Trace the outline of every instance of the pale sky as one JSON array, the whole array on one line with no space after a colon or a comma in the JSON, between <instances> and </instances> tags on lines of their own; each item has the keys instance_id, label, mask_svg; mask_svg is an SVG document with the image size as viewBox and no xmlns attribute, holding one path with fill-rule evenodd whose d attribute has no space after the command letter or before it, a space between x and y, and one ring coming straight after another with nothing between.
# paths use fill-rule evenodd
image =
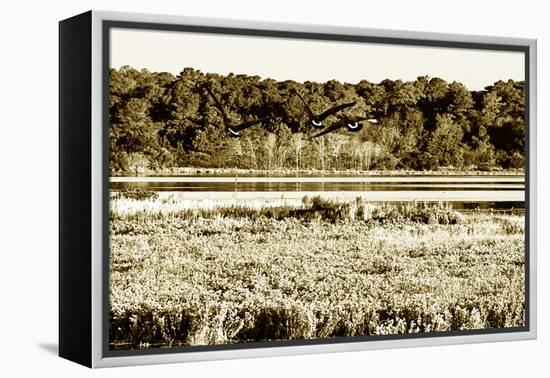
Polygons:
<instances>
[{"instance_id":1,"label":"pale sky","mask_svg":"<svg viewBox=\"0 0 550 378\"><path fill-rule=\"evenodd\" d=\"M518 52L448 48L423 47L365 43L225 35L183 32L111 28L110 67L119 68L126 64L138 69L146 68L151 71L169 72L177 76L186 66L200 70L204 73L257 75L263 78L272 78L279 81L287 80L324 82L333 79L354 84L364 79L376 84L387 78L394 80L412 81L421 76L439 77L449 82L459 81L471 90L479 90L499 80L525 80L524 53Z\"/></svg>"}]
</instances>

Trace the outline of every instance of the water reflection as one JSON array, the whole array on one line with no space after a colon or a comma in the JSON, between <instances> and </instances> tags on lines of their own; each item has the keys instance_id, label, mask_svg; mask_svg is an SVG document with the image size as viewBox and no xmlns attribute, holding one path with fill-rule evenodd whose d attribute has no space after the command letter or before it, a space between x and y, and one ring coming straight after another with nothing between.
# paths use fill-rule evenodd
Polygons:
<instances>
[{"instance_id":1,"label":"water reflection","mask_svg":"<svg viewBox=\"0 0 550 378\"><path fill-rule=\"evenodd\" d=\"M259 192L282 191L286 192L295 191L396 191L419 190L447 190L451 191L462 190L520 190L524 188L523 184L513 183L451 183L441 182L432 184L428 183L371 183L349 182L236 182L192 182L178 181L176 182L110 182L110 188L115 190L122 189L140 188L158 191L236 191Z\"/></svg>"},{"instance_id":2,"label":"water reflection","mask_svg":"<svg viewBox=\"0 0 550 378\"><path fill-rule=\"evenodd\" d=\"M360 196L367 198L371 201L452 201L454 208L466 211L508 210L523 211L525 188L523 175L454 175L354 176L344 177L335 175L331 176L299 176L281 175L277 177L242 175L237 176L223 175L210 176L206 175L190 176L118 177L111 178L109 185L112 191L128 189L146 189L164 193L178 193L189 199L236 200L240 199L271 200L281 198L298 200L306 196L320 195L327 198L352 199Z\"/></svg>"}]
</instances>

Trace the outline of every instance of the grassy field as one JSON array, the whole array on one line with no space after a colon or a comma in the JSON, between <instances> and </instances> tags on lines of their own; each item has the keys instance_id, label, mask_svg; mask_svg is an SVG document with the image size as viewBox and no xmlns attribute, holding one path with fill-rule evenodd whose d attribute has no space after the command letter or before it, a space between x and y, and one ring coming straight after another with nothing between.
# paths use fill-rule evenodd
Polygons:
<instances>
[{"instance_id":1,"label":"grassy field","mask_svg":"<svg viewBox=\"0 0 550 378\"><path fill-rule=\"evenodd\" d=\"M155 196L139 198L119 196L112 199L110 218L111 248L110 271L110 342L113 349L177 346L366 335L377 335L520 326L524 325L524 217L516 215L462 214L452 210L449 205L369 204L359 199L348 203L338 203L316 198L306 198L300 206L220 206L181 208L174 203L161 201Z\"/></svg>"}]
</instances>

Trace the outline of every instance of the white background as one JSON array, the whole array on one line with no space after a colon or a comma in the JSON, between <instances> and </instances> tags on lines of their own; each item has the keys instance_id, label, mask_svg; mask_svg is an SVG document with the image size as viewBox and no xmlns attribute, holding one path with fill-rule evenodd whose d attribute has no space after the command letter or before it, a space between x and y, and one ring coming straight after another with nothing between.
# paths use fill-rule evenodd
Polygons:
<instances>
[{"instance_id":1,"label":"white background","mask_svg":"<svg viewBox=\"0 0 550 378\"><path fill-rule=\"evenodd\" d=\"M548 112L544 105L549 101L550 76L544 69L549 57L546 47L550 37L545 1L440 1L349 1L341 0L301 2L295 0L249 1L166 1L162 0L86 1L19 1L3 2L1 18L0 142L0 153L2 172L0 186L0 243L2 256L0 262L0 367L2 376L93 376L103 377L126 376L201 376L271 376L393 376L408 377L549 376L548 290L549 282L545 255L549 231L544 232L547 207L542 188L547 188L549 156L547 122ZM58 150L58 21L89 9L143 12L333 25L537 38L539 42L539 123L539 217L538 221L539 243L539 340L532 341L317 355L110 369L92 371L56 357L57 340Z\"/></svg>"}]
</instances>

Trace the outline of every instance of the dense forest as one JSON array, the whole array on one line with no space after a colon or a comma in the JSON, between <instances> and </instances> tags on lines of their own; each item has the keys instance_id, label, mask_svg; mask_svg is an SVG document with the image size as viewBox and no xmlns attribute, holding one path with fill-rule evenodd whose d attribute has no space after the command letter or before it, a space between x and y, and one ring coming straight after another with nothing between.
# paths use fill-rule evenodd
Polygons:
<instances>
[{"instance_id":1,"label":"dense forest","mask_svg":"<svg viewBox=\"0 0 550 378\"><path fill-rule=\"evenodd\" d=\"M482 170L524 168L525 115L524 81L499 81L481 91L470 91L460 83L422 76L413 81L385 80L377 84L365 80L352 84L332 80L324 83L281 81L256 76L207 74L187 67L177 76L124 67L110 70L110 136L111 170L115 172L152 170L177 167L236 168L271 170L282 169L435 170L443 168L458 170ZM307 113L301 100L292 94L293 89L297 90L315 111L321 112L339 103L357 101L357 105L343 112L353 116L369 115L379 120L378 124L368 124L358 133L349 133L343 130L310 140L315 131L307 123ZM243 131L241 138L231 138L226 134L222 115L212 100L197 84L206 82L219 97L232 121L236 123L262 117L271 117L267 121Z\"/></svg>"}]
</instances>

